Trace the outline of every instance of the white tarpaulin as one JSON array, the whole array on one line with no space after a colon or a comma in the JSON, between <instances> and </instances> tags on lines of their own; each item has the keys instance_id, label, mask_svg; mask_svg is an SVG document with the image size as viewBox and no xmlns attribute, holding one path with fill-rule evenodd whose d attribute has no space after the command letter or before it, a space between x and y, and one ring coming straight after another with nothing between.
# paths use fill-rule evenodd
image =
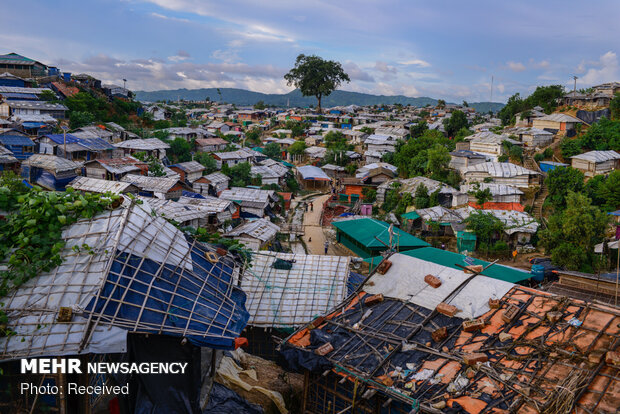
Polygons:
<instances>
[{"instance_id":1,"label":"white tarpaulin","mask_svg":"<svg viewBox=\"0 0 620 414\"><path fill-rule=\"evenodd\" d=\"M462 271L423 260L398 253L388 257L392 265L385 275L375 273L364 286L363 291L372 294L377 294L381 293L385 296L405 300L432 310L455 290L462 283L470 276ZM463 318L475 318L489 310L488 303L488 298L502 298L514 284L482 276L475 276L454 299L447 302L462 310L456 316ZM442 285L434 289L424 281L425 276L429 274L439 278Z\"/></svg>"}]
</instances>

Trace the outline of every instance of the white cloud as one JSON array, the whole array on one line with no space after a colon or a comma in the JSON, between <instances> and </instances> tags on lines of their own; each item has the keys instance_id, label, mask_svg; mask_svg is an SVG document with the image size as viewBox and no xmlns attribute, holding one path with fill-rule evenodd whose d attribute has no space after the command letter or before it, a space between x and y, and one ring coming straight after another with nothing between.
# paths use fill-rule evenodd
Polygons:
<instances>
[{"instance_id":1,"label":"white cloud","mask_svg":"<svg viewBox=\"0 0 620 414\"><path fill-rule=\"evenodd\" d=\"M344 70L349 76L352 81L356 80L366 82L375 82L374 78L367 72L360 68L355 62L347 61L342 65Z\"/></svg>"},{"instance_id":2,"label":"white cloud","mask_svg":"<svg viewBox=\"0 0 620 414\"><path fill-rule=\"evenodd\" d=\"M516 72L522 72L526 70L526 68L524 64L520 62L515 62L509 61L508 63L507 61L506 67L510 70Z\"/></svg>"},{"instance_id":3,"label":"white cloud","mask_svg":"<svg viewBox=\"0 0 620 414\"><path fill-rule=\"evenodd\" d=\"M396 74L397 72L396 68L387 64L386 62L380 61L376 61L374 69L381 72L386 73Z\"/></svg>"},{"instance_id":4,"label":"white cloud","mask_svg":"<svg viewBox=\"0 0 620 414\"><path fill-rule=\"evenodd\" d=\"M408 60L402 61L397 62L402 65L410 65L422 67L429 67L432 65L428 62L420 59L412 59Z\"/></svg>"},{"instance_id":5,"label":"white cloud","mask_svg":"<svg viewBox=\"0 0 620 414\"><path fill-rule=\"evenodd\" d=\"M536 60L530 59L529 62L529 66L535 69L548 69L550 66L550 62L547 60L542 60L539 62L534 61Z\"/></svg>"},{"instance_id":6,"label":"white cloud","mask_svg":"<svg viewBox=\"0 0 620 414\"><path fill-rule=\"evenodd\" d=\"M616 53L609 51L601 56L599 60L595 65L598 68L589 68L585 74L578 81L579 83L587 85L593 85L606 82L615 81L620 75L620 67Z\"/></svg>"}]
</instances>

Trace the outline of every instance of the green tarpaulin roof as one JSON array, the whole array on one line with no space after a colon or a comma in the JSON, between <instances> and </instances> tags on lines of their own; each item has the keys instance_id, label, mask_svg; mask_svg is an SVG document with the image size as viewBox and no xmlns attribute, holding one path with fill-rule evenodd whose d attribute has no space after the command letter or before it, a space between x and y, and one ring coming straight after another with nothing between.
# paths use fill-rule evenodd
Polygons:
<instances>
[{"instance_id":1,"label":"green tarpaulin roof","mask_svg":"<svg viewBox=\"0 0 620 414\"><path fill-rule=\"evenodd\" d=\"M336 228L361 244L368 248L385 248L385 245L389 243L389 224L372 218L364 218L362 219L346 220L332 223ZM393 244L401 247L419 247L430 246L426 242L395 227L393 229ZM380 243L380 240L386 244ZM379 239L375 239L375 235Z\"/></svg>"},{"instance_id":2,"label":"green tarpaulin roof","mask_svg":"<svg viewBox=\"0 0 620 414\"><path fill-rule=\"evenodd\" d=\"M417 212L413 211L411 211L409 212L404 214L403 213L401 217L405 219L414 220L420 218L420 216Z\"/></svg>"},{"instance_id":3,"label":"green tarpaulin roof","mask_svg":"<svg viewBox=\"0 0 620 414\"><path fill-rule=\"evenodd\" d=\"M464 260L466 256L461 254L432 247L425 247L417 249L401 252L401 254L413 257L448 267L463 270L455 264L466 266L469 264ZM517 283L528 279L532 276L530 273L514 268L498 264L494 264L480 274L488 277L513 283ZM473 258L470 258L474 265L480 265L487 266L489 262ZM381 256L364 259L367 262L371 262L375 265L379 264L381 260Z\"/></svg>"}]
</instances>

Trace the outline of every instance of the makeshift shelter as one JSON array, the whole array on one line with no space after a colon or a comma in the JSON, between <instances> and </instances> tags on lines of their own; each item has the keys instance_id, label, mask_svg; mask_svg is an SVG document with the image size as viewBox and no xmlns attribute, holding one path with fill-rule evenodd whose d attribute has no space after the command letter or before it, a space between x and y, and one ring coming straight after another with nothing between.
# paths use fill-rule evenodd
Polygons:
<instances>
[{"instance_id":1,"label":"makeshift shelter","mask_svg":"<svg viewBox=\"0 0 620 414\"><path fill-rule=\"evenodd\" d=\"M36 184L49 190L64 190L65 186L75 178L81 166L81 164L62 158L53 155L35 154L29 158L22 162L21 176L33 184Z\"/></svg>"},{"instance_id":2,"label":"makeshift shelter","mask_svg":"<svg viewBox=\"0 0 620 414\"><path fill-rule=\"evenodd\" d=\"M386 259L383 271L374 273L356 293L336 308L319 316L289 337L280 349L290 369L305 372L304 402L300 412L347 412L354 408L357 413L464 412L474 413L514 412L543 412L555 413L578 412L615 412L620 405L617 325L620 321L620 314L611 308L561 297L447 267L432 264L400 254L394 254Z\"/></svg>"},{"instance_id":3,"label":"makeshift shelter","mask_svg":"<svg viewBox=\"0 0 620 414\"><path fill-rule=\"evenodd\" d=\"M11 151L0 145L0 171L6 171L11 170L17 172L19 172L20 161L15 157Z\"/></svg>"},{"instance_id":4,"label":"makeshift shelter","mask_svg":"<svg viewBox=\"0 0 620 414\"><path fill-rule=\"evenodd\" d=\"M192 183L192 190L203 195L208 195L217 196L221 192L227 188L229 183L229 177L220 172L216 172L203 176Z\"/></svg>"},{"instance_id":5,"label":"makeshift shelter","mask_svg":"<svg viewBox=\"0 0 620 414\"><path fill-rule=\"evenodd\" d=\"M233 229L224 235L224 237L235 239L242 243L250 250L257 251L268 246L275 238L280 228L280 227L268 220L262 218L247 222Z\"/></svg>"},{"instance_id":6,"label":"makeshift shelter","mask_svg":"<svg viewBox=\"0 0 620 414\"><path fill-rule=\"evenodd\" d=\"M481 183L491 179L493 183L509 185L520 188L527 188L530 186L538 185L540 181L540 172L529 170L520 166L511 163L489 162L468 166L461 172L467 184L471 184L475 182Z\"/></svg>"},{"instance_id":7,"label":"makeshift shelter","mask_svg":"<svg viewBox=\"0 0 620 414\"><path fill-rule=\"evenodd\" d=\"M458 231L456 235L457 241L457 248L459 253L466 252L471 252L475 251L477 238L475 234L471 232L463 231Z\"/></svg>"},{"instance_id":8,"label":"makeshift shelter","mask_svg":"<svg viewBox=\"0 0 620 414\"><path fill-rule=\"evenodd\" d=\"M274 216L274 210L279 210L279 199L274 190L264 190L252 188L238 187L234 187L223 191L218 197L222 199L233 201L239 205L241 216L245 218L261 218L267 215Z\"/></svg>"},{"instance_id":9,"label":"makeshift shelter","mask_svg":"<svg viewBox=\"0 0 620 414\"><path fill-rule=\"evenodd\" d=\"M282 339L318 314L321 314L336 306L354 290L360 282L360 278L350 272L349 267L351 258L346 256L309 255L261 251L252 253L252 266L246 268L240 279L240 286L248 297L246 307L251 317L243 334L249 341L247 352L270 359L275 359L277 355L272 335Z\"/></svg>"},{"instance_id":10,"label":"makeshift shelter","mask_svg":"<svg viewBox=\"0 0 620 414\"><path fill-rule=\"evenodd\" d=\"M98 159L85 162L84 166L86 177L117 181L128 174L147 175L148 171L148 164L130 156L125 157L102 159Z\"/></svg>"},{"instance_id":11,"label":"makeshift shelter","mask_svg":"<svg viewBox=\"0 0 620 414\"><path fill-rule=\"evenodd\" d=\"M72 188L78 191L103 194L105 193L120 194L127 193L136 194L139 189L130 183L105 180L95 178L83 177L77 177L66 186Z\"/></svg>"},{"instance_id":12,"label":"makeshift shelter","mask_svg":"<svg viewBox=\"0 0 620 414\"><path fill-rule=\"evenodd\" d=\"M315 166L309 165L297 167L297 177L299 181L303 188L308 189L313 189L324 190L328 189L332 181L330 177L320 168Z\"/></svg>"},{"instance_id":13,"label":"makeshift shelter","mask_svg":"<svg viewBox=\"0 0 620 414\"><path fill-rule=\"evenodd\" d=\"M147 139L132 139L117 143L115 146L122 149L125 155L130 155L139 152L145 152L149 155L155 157L156 159L163 160L166 156L166 150L170 148L169 144L166 143L157 138L149 138Z\"/></svg>"},{"instance_id":14,"label":"makeshift shelter","mask_svg":"<svg viewBox=\"0 0 620 414\"><path fill-rule=\"evenodd\" d=\"M617 169L620 169L620 153L610 150L605 151L591 151L571 157L571 166L576 169L581 170L588 177L592 177L596 175L605 174Z\"/></svg>"},{"instance_id":15,"label":"makeshift shelter","mask_svg":"<svg viewBox=\"0 0 620 414\"><path fill-rule=\"evenodd\" d=\"M159 177L152 177L130 174L126 174L120 181L131 183L140 189L139 195L167 199L177 198L181 196L182 192L185 187L177 178Z\"/></svg>"},{"instance_id":16,"label":"makeshift shelter","mask_svg":"<svg viewBox=\"0 0 620 414\"><path fill-rule=\"evenodd\" d=\"M429 246L426 242L387 223L371 218L359 218L348 220L336 221L331 224L336 228L337 240L360 257L365 258L375 256L388 249L391 244L398 251L404 251Z\"/></svg>"},{"instance_id":17,"label":"makeshift shelter","mask_svg":"<svg viewBox=\"0 0 620 414\"><path fill-rule=\"evenodd\" d=\"M194 196L192 197L186 196L187 192L184 191L182 196L177 201L181 204L192 205L204 211L207 215L208 225L220 225L228 220L232 220L232 217L236 210L234 203L230 201L210 196Z\"/></svg>"},{"instance_id":18,"label":"makeshift shelter","mask_svg":"<svg viewBox=\"0 0 620 414\"><path fill-rule=\"evenodd\" d=\"M66 244L61 250L62 264L29 280L2 299L8 319L7 327L16 334L0 337L0 360L4 361L22 358L79 356L88 360L88 354L101 354L102 359L116 353L125 354L129 362L164 361L190 361L189 376L136 376L140 381L130 389L130 397L135 404L129 411L160 404L166 412L174 412L180 406L196 406L201 372L210 372L210 358L204 361L205 370L201 371L200 350L193 347L207 347L217 349L234 349L236 339L245 326L249 316L245 308L245 295L234 283L233 274L240 271L241 264L224 252L198 242L183 233L165 219L153 215L148 203L138 204L127 199L123 206L77 222L63 231L62 238ZM101 375L83 379L87 382L104 384L106 378ZM66 386L67 377L49 375L59 385ZM132 333L150 333L149 338L128 336ZM17 391L15 401L28 398ZM81 411L65 407L65 413ZM162 336L171 339L167 344L162 343ZM17 382L24 377L14 376ZM41 376L35 382L41 384Z\"/></svg>"}]
</instances>

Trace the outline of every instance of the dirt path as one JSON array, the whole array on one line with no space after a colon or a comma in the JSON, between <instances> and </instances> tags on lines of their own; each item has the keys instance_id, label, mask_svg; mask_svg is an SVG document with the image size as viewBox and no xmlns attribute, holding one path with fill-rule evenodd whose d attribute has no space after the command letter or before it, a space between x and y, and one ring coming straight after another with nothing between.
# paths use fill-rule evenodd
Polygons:
<instances>
[{"instance_id":1,"label":"dirt path","mask_svg":"<svg viewBox=\"0 0 620 414\"><path fill-rule=\"evenodd\" d=\"M313 210L311 211L309 207L307 212L304 215L303 221L305 232L303 239L308 249L308 254L317 254L324 255L324 250L325 236L323 232L323 229L320 224L320 219L322 214L324 202L331 196L329 194L321 196L307 201L313 203ZM328 254L334 254L334 249L331 243L328 249Z\"/></svg>"}]
</instances>

